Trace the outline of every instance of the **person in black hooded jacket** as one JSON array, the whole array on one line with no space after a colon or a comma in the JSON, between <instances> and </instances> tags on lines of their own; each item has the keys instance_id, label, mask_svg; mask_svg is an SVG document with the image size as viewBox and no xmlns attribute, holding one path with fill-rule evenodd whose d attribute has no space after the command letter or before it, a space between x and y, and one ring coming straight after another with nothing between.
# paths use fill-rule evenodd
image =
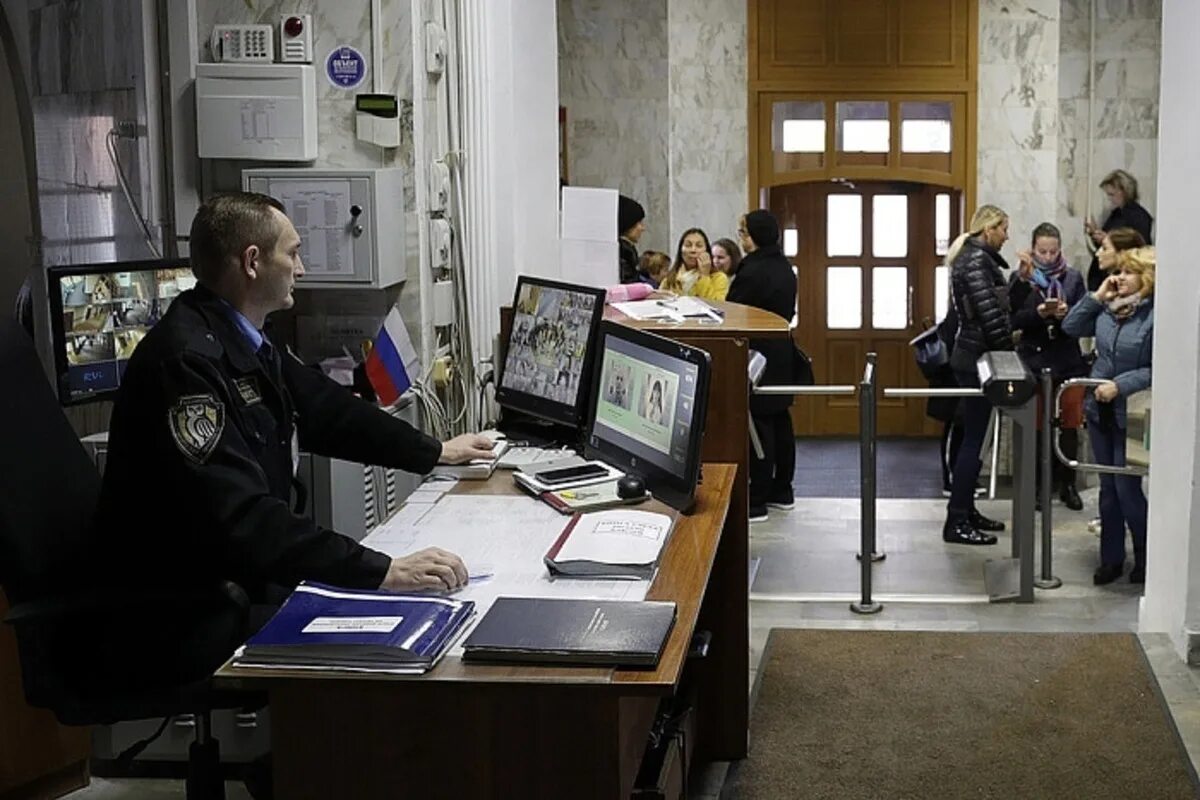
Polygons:
<instances>
[{"instance_id":1,"label":"person in black hooded jacket","mask_svg":"<svg viewBox=\"0 0 1200 800\"><path fill-rule=\"evenodd\" d=\"M991 204L977 209L966 232L955 240L946 258L950 266L952 305L960 322L949 362L961 387L978 387L976 362L985 352L1013 350L1013 340L1005 276L1002 270L1008 266L998 250L1008 239L1008 218L1005 212ZM975 489L980 469L980 455L991 411L990 403L983 397L962 398L963 440L952 472L950 497L943 533L944 542L974 545L996 544L997 538L991 533L1004 530L1004 523L984 517L974 506Z\"/></svg>"},{"instance_id":2,"label":"person in black hooded jacket","mask_svg":"<svg viewBox=\"0 0 1200 800\"><path fill-rule=\"evenodd\" d=\"M726 300L771 311L789 321L794 315L797 292L795 273L780 247L780 228L774 216L766 209L748 212L739 222L738 233L745 256L741 260L736 280L731 284ZM795 438L789 410L793 398L787 395L769 396L750 397L750 412L762 444L765 458L757 460L751 452L749 499L750 521L764 521L767 517L767 507L789 510L794 506L792 483L795 466ZM790 339L750 339L750 347L763 355L767 361L760 385L786 385L794 381L794 347Z\"/></svg>"}]
</instances>

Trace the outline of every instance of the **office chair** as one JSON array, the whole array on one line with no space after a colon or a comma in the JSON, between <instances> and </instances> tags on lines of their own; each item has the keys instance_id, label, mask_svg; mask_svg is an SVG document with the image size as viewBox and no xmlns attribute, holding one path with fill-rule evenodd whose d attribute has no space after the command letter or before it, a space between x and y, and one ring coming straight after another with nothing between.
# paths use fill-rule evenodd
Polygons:
<instances>
[{"instance_id":1,"label":"office chair","mask_svg":"<svg viewBox=\"0 0 1200 800\"><path fill-rule=\"evenodd\" d=\"M104 585L102 575L89 575L93 543L92 520L100 492L100 476L62 411L26 331L11 320L0 321L0 371L8 388L0 394L0 547L0 584L12 608L4 620L15 627L25 698L30 705L52 711L62 725L87 725L195 714L197 736L189 752L187 796L190 800L220 800L225 797L217 741L211 737L211 709L242 707L260 700L256 697L213 690L209 676L245 638L249 601L239 586L226 582L197 593L158 597L126 587ZM166 622L185 625L177 647L156 650L154 626Z\"/></svg>"}]
</instances>

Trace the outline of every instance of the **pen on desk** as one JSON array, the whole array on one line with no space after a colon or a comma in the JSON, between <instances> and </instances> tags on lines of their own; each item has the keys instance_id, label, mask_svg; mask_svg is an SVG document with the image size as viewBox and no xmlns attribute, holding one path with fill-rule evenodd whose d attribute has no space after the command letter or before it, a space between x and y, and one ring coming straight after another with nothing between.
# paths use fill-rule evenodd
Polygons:
<instances>
[{"instance_id":1,"label":"pen on desk","mask_svg":"<svg viewBox=\"0 0 1200 800\"><path fill-rule=\"evenodd\" d=\"M483 572L476 574L470 574L468 577L468 583L477 582L482 582L490 579L494 577L494 573L490 572Z\"/></svg>"}]
</instances>

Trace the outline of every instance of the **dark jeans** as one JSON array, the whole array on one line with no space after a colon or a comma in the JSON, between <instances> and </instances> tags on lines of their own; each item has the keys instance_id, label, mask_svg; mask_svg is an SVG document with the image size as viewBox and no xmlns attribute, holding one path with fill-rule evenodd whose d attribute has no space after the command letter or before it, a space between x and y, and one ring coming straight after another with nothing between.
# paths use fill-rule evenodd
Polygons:
<instances>
[{"instance_id":1,"label":"dark jeans","mask_svg":"<svg viewBox=\"0 0 1200 800\"><path fill-rule=\"evenodd\" d=\"M962 442L953 466L951 478L951 495L947 507L948 519L954 520L967 518L975 508L974 502L975 490L981 466L980 457L992 406L984 397L963 397L960 402L960 413L963 432ZM955 371L959 386L967 388L977 388L979 383L975 374Z\"/></svg>"},{"instance_id":2,"label":"dark jeans","mask_svg":"<svg viewBox=\"0 0 1200 800\"><path fill-rule=\"evenodd\" d=\"M752 421L760 438L764 453L764 459L758 459L751 446L750 467L749 504L752 508L764 506L769 500L791 498L795 464L795 438L790 413L785 411L761 415L752 415Z\"/></svg>"},{"instance_id":3,"label":"dark jeans","mask_svg":"<svg viewBox=\"0 0 1200 800\"><path fill-rule=\"evenodd\" d=\"M1122 565L1125 559L1125 530L1128 525L1132 540L1136 566L1144 568L1148 510L1140 476L1101 474L1099 504L1101 520L1101 562L1105 565ZM1089 421L1090 440L1097 463L1114 466L1125 466L1126 430Z\"/></svg>"}]
</instances>

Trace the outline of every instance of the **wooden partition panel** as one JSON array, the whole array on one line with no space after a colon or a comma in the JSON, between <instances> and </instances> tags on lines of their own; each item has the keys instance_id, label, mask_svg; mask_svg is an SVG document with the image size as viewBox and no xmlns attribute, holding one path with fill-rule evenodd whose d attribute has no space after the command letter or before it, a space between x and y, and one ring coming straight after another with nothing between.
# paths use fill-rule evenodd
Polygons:
<instances>
[{"instance_id":1,"label":"wooden partition panel","mask_svg":"<svg viewBox=\"0 0 1200 800\"><path fill-rule=\"evenodd\" d=\"M59 726L51 712L29 707L24 700L15 636L10 626L0 624L0 797L11 799L57 797L88 784L89 728ZM0 590L0 620L8 611L7 601Z\"/></svg>"}]
</instances>

